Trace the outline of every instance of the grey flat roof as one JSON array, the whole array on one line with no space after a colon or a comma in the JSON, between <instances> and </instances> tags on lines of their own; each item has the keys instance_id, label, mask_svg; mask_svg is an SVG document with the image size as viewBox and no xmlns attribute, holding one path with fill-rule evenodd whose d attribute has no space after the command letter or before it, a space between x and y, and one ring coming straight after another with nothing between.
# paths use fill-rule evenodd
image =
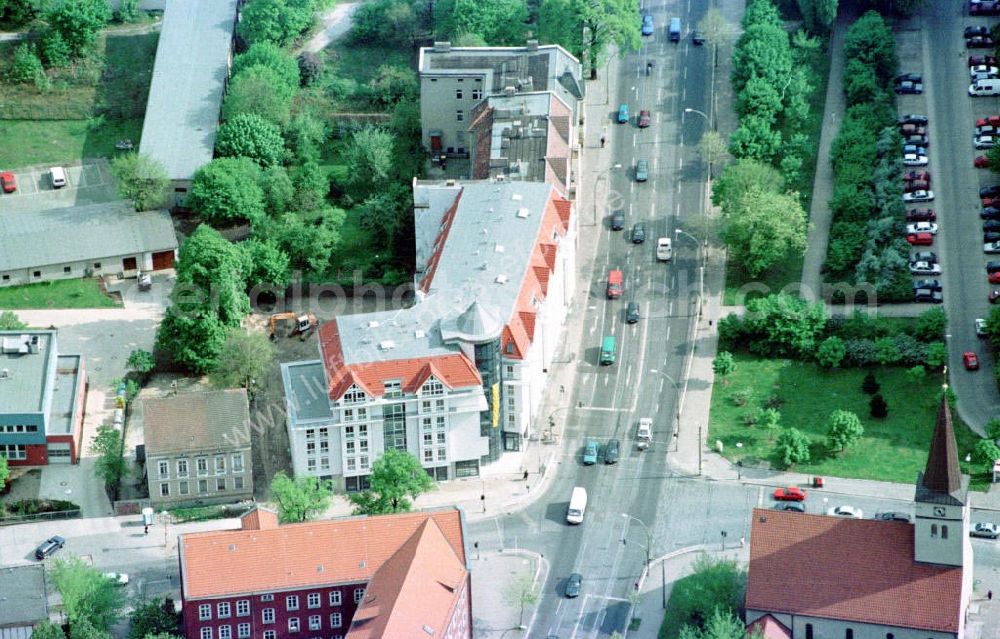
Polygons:
<instances>
[{"instance_id":1,"label":"grey flat roof","mask_svg":"<svg viewBox=\"0 0 1000 639\"><path fill-rule=\"evenodd\" d=\"M488 98L489 105L495 109L491 133L490 160L491 177L496 169L505 174L513 174L522 179L533 181L544 181L547 165L545 161L548 144L548 130L550 103L549 92L518 94L514 96L492 96ZM516 164L518 168L513 170L510 164Z\"/></svg>"},{"instance_id":2,"label":"grey flat roof","mask_svg":"<svg viewBox=\"0 0 1000 639\"><path fill-rule=\"evenodd\" d=\"M72 428L78 385L81 381L79 374L81 359L80 355L63 355L59 354L57 362L56 382L53 391L49 417L46 428L46 434L70 434Z\"/></svg>"},{"instance_id":3,"label":"grey flat roof","mask_svg":"<svg viewBox=\"0 0 1000 639\"><path fill-rule=\"evenodd\" d=\"M129 204L117 202L22 213L8 213L0 217L0 271L23 269L110 257L176 249L178 245L170 215L165 210L137 213Z\"/></svg>"},{"instance_id":4,"label":"grey flat roof","mask_svg":"<svg viewBox=\"0 0 1000 639\"><path fill-rule=\"evenodd\" d=\"M522 283L528 270L545 209L553 188L545 183L476 181L463 183L458 208L445 243L427 296L412 307L401 310L341 316L337 318L345 365L390 359L408 359L455 353L459 347L442 343L440 321L454 320L476 301L485 312L506 324L513 314ZM435 203L443 208L421 212L439 221L454 199L438 198L423 192L444 189L455 194L457 188L443 184L416 183L414 201ZM388 350L379 346L387 342L393 345Z\"/></svg>"},{"instance_id":5,"label":"grey flat roof","mask_svg":"<svg viewBox=\"0 0 1000 639\"><path fill-rule=\"evenodd\" d=\"M167 0L157 51L139 150L161 162L172 180L190 180L197 169L212 159L216 133L225 83L228 73L230 49L235 22L237 0Z\"/></svg>"},{"instance_id":6,"label":"grey flat roof","mask_svg":"<svg viewBox=\"0 0 1000 639\"><path fill-rule=\"evenodd\" d=\"M4 331L0 332L0 371L7 370L9 374L0 380L0 412L8 414L17 413L37 413L44 410L44 396L49 377L49 368L56 342L53 331ZM39 352L8 352L20 347L25 343L21 336L38 337Z\"/></svg>"},{"instance_id":7,"label":"grey flat roof","mask_svg":"<svg viewBox=\"0 0 1000 639\"><path fill-rule=\"evenodd\" d=\"M48 619L47 598L44 571L44 565L11 566L0 567L0 583L3 583L3 597L0 597L0 626L32 625L42 620Z\"/></svg>"},{"instance_id":8,"label":"grey flat roof","mask_svg":"<svg viewBox=\"0 0 1000 639\"><path fill-rule=\"evenodd\" d=\"M329 399L327 393L327 386L323 363L319 360L281 364L290 418L295 421L332 418Z\"/></svg>"}]
</instances>

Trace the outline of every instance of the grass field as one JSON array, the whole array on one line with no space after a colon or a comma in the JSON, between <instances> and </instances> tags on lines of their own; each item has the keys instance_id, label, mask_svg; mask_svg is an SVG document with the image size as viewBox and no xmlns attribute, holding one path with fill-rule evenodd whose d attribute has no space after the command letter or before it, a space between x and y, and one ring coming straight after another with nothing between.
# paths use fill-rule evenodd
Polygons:
<instances>
[{"instance_id":1,"label":"grass field","mask_svg":"<svg viewBox=\"0 0 1000 639\"><path fill-rule=\"evenodd\" d=\"M103 308L121 306L116 301L102 292L95 278L84 278L82 279L71 279L18 286L0 288L0 310L63 308Z\"/></svg>"},{"instance_id":2,"label":"grass field","mask_svg":"<svg viewBox=\"0 0 1000 639\"><path fill-rule=\"evenodd\" d=\"M762 459L777 467L772 455L774 433L743 423L744 415L760 408L772 394L781 400L782 427L796 427L812 439L812 462L795 466L795 471L810 474L912 483L918 471L924 468L934 426L941 381L938 376L930 375L920 382L913 382L902 368L882 368L874 372L889 407L888 417L879 421L869 416L869 396L861 391L861 383L866 371L862 369L825 370L815 365L788 360L763 359L736 354L737 367L725 386L717 380L713 394L708 441L720 440L724 443L726 457L735 462L741 458L748 465ZM864 438L844 454L828 450L825 442L827 418L837 408L857 413L865 428ZM952 411L960 459L971 451L978 439ZM745 406L734 405L733 396L742 389L751 389L751 398ZM973 487L985 489L985 474L973 475ZM971 469L963 461L964 473ZM742 443L742 450L736 447L737 441Z\"/></svg>"}]
</instances>

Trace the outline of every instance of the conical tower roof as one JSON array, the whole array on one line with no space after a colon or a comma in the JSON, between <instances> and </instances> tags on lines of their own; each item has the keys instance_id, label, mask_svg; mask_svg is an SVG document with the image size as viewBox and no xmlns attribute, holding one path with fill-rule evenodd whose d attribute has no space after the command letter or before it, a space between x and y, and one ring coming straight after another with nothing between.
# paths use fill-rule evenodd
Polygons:
<instances>
[{"instance_id":1,"label":"conical tower roof","mask_svg":"<svg viewBox=\"0 0 1000 639\"><path fill-rule=\"evenodd\" d=\"M950 410L946 391L941 398L927 463L924 472L919 474L916 497L917 501L963 505L966 500L967 483L960 470L956 439L953 428Z\"/></svg>"},{"instance_id":2,"label":"conical tower roof","mask_svg":"<svg viewBox=\"0 0 1000 639\"><path fill-rule=\"evenodd\" d=\"M474 343L482 343L497 339L503 328L503 323L487 308L474 300L461 314L456 317L443 320L440 327L442 340L446 342L458 340Z\"/></svg>"}]
</instances>

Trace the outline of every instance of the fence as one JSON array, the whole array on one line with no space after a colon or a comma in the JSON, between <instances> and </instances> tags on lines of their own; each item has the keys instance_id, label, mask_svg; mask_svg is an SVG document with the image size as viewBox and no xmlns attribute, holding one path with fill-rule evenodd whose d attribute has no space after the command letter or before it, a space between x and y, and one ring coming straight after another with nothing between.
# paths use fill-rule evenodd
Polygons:
<instances>
[{"instance_id":1,"label":"fence","mask_svg":"<svg viewBox=\"0 0 1000 639\"><path fill-rule=\"evenodd\" d=\"M38 521L73 519L82 517L81 510L75 509L72 510L38 513L26 515L8 515L0 518L0 526L13 525Z\"/></svg>"}]
</instances>

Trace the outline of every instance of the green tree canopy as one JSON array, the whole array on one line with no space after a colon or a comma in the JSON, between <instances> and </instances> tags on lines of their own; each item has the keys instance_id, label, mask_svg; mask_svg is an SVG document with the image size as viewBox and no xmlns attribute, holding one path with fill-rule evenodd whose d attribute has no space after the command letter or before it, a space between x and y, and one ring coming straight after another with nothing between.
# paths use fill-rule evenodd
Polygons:
<instances>
[{"instance_id":1,"label":"green tree canopy","mask_svg":"<svg viewBox=\"0 0 1000 639\"><path fill-rule=\"evenodd\" d=\"M216 388L223 389L241 387L247 389L251 397L262 382L276 357L276 350L264 332L247 332L238 326L228 330L216 365L210 373L210 380Z\"/></svg>"},{"instance_id":2,"label":"green tree canopy","mask_svg":"<svg viewBox=\"0 0 1000 639\"><path fill-rule=\"evenodd\" d=\"M105 577L94 568L86 564L77 556L55 560L50 573L55 587L62 597L63 607L71 627L88 624L101 633L106 633L118 618L123 602L122 594L113 581Z\"/></svg>"},{"instance_id":3,"label":"green tree canopy","mask_svg":"<svg viewBox=\"0 0 1000 639\"><path fill-rule=\"evenodd\" d=\"M26 328L27 324L21 321L15 313L11 311L3 310L5 311L0 311L0 330L16 330Z\"/></svg>"},{"instance_id":4,"label":"green tree canopy","mask_svg":"<svg viewBox=\"0 0 1000 639\"><path fill-rule=\"evenodd\" d=\"M381 128L369 125L354 133L344 154L348 173L348 185L352 196L359 200L363 200L371 194L381 190L392 173L394 140L392 134Z\"/></svg>"},{"instance_id":5,"label":"green tree canopy","mask_svg":"<svg viewBox=\"0 0 1000 639\"><path fill-rule=\"evenodd\" d=\"M976 444L973 451L973 459L975 463L986 467L988 471L992 472L993 463L1000 458L1000 449L992 439L980 439Z\"/></svg>"},{"instance_id":6,"label":"green tree canopy","mask_svg":"<svg viewBox=\"0 0 1000 639\"><path fill-rule=\"evenodd\" d=\"M117 190L120 197L131 200L137 211L144 211L164 206L170 179L163 165L153 157L136 153L128 153L112 159L111 170L117 182Z\"/></svg>"},{"instance_id":7,"label":"green tree canopy","mask_svg":"<svg viewBox=\"0 0 1000 639\"><path fill-rule=\"evenodd\" d=\"M713 182L712 191L713 204L724 209L729 208L736 209L744 196L754 189L766 192L780 193L784 190L784 182L781 173L769 164L753 159L739 159L727 166L720 177Z\"/></svg>"},{"instance_id":8,"label":"green tree canopy","mask_svg":"<svg viewBox=\"0 0 1000 639\"><path fill-rule=\"evenodd\" d=\"M53 30L57 31L69 47L73 56L80 56L96 42L99 32L112 19L112 11L107 0L54 0L48 4L45 19Z\"/></svg>"},{"instance_id":9,"label":"green tree canopy","mask_svg":"<svg viewBox=\"0 0 1000 639\"><path fill-rule=\"evenodd\" d=\"M898 59L895 48L895 40L891 29L880 14L874 11L869 11L851 25L845 34L844 43L844 52L846 60L857 59L874 68L877 75L882 82L888 81L896 72L898 68Z\"/></svg>"},{"instance_id":10,"label":"green tree canopy","mask_svg":"<svg viewBox=\"0 0 1000 639\"><path fill-rule=\"evenodd\" d=\"M864 428L858 416L852 412L844 410L835 410L829 415L827 427L827 441L830 448L834 450L842 451L856 444L864 434Z\"/></svg>"},{"instance_id":11,"label":"green tree canopy","mask_svg":"<svg viewBox=\"0 0 1000 639\"><path fill-rule=\"evenodd\" d=\"M430 490L434 487L433 481L421 465L417 458L405 451L389 449L372 466L369 490L351 494L350 498L355 507L355 513L374 515L409 511L412 507L411 499L415 499L421 494Z\"/></svg>"},{"instance_id":12,"label":"green tree canopy","mask_svg":"<svg viewBox=\"0 0 1000 639\"><path fill-rule=\"evenodd\" d=\"M637 18L639 11L639 0L542 0L539 10L539 36L544 42L560 44L584 63L584 67L589 69L591 79L597 79L598 69L607 60L609 46L616 45L620 51L636 51L641 45L640 22Z\"/></svg>"},{"instance_id":13,"label":"green tree canopy","mask_svg":"<svg viewBox=\"0 0 1000 639\"><path fill-rule=\"evenodd\" d=\"M271 494L277 505L281 522L286 523L300 522L315 518L321 514L328 508L331 494L331 489L328 482L322 481L313 476L302 476L291 479L283 471L279 471L273 478L270 486Z\"/></svg>"},{"instance_id":14,"label":"green tree canopy","mask_svg":"<svg viewBox=\"0 0 1000 639\"><path fill-rule=\"evenodd\" d=\"M505 2L482 2L478 0L452 0L452 9L447 28L452 35L467 34L478 34L488 46L510 46L523 44L525 27L528 15L527 7L524 0L509 0Z\"/></svg>"},{"instance_id":15,"label":"green tree canopy","mask_svg":"<svg viewBox=\"0 0 1000 639\"><path fill-rule=\"evenodd\" d=\"M126 362L126 368L141 375L145 375L151 372L155 369L156 363L154 355L148 351L141 349L136 349L131 352Z\"/></svg>"},{"instance_id":16,"label":"green tree canopy","mask_svg":"<svg viewBox=\"0 0 1000 639\"><path fill-rule=\"evenodd\" d=\"M261 174L260 168L250 157L224 157L215 159L199 168L195 173L187 205L199 213L209 223L220 225L246 220L257 221L264 215L265 204L264 193L259 185Z\"/></svg>"},{"instance_id":17,"label":"green tree canopy","mask_svg":"<svg viewBox=\"0 0 1000 639\"><path fill-rule=\"evenodd\" d=\"M289 86L273 68L259 64L245 69L242 73L233 77L229 84L223 104L223 116L227 121L231 121L241 114L254 114L271 123L283 126L289 122L292 101L298 89L297 85Z\"/></svg>"},{"instance_id":18,"label":"green tree canopy","mask_svg":"<svg viewBox=\"0 0 1000 639\"><path fill-rule=\"evenodd\" d=\"M263 166L280 164L284 156L284 141L279 127L256 113L239 113L219 126L216 139L216 152L221 156L251 158Z\"/></svg>"},{"instance_id":19,"label":"green tree canopy","mask_svg":"<svg viewBox=\"0 0 1000 639\"><path fill-rule=\"evenodd\" d=\"M706 554L700 554L695 561L692 574L677 581L673 587L670 599L671 609L680 623L702 627L711 616L714 609L719 609L726 613L736 613L741 609L746 581L746 572L741 569L735 561L723 559L714 559Z\"/></svg>"},{"instance_id":20,"label":"green tree canopy","mask_svg":"<svg viewBox=\"0 0 1000 639\"><path fill-rule=\"evenodd\" d=\"M785 428L778 436L775 445L775 454L781 466L787 468L799 463L809 462L810 458L810 438L796 428Z\"/></svg>"},{"instance_id":21,"label":"green tree canopy","mask_svg":"<svg viewBox=\"0 0 1000 639\"><path fill-rule=\"evenodd\" d=\"M179 629L179 616L172 610L173 602L158 598L151 598L137 602L131 615L131 625L128 639L150 639L162 636L172 637Z\"/></svg>"},{"instance_id":22,"label":"green tree canopy","mask_svg":"<svg viewBox=\"0 0 1000 639\"><path fill-rule=\"evenodd\" d=\"M10 475L10 471L6 456L0 456L0 492L5 488L8 479Z\"/></svg>"},{"instance_id":23,"label":"green tree canopy","mask_svg":"<svg viewBox=\"0 0 1000 639\"><path fill-rule=\"evenodd\" d=\"M31 637L34 639L66 639L66 636L61 627L53 623L46 618L34 626Z\"/></svg>"},{"instance_id":24,"label":"green tree canopy","mask_svg":"<svg viewBox=\"0 0 1000 639\"><path fill-rule=\"evenodd\" d=\"M807 226L806 215L795 193L784 194L762 191L755 188L745 194L737 204L729 210L723 209L723 226L722 236L729 248L732 259L743 266L749 275L754 277L790 256L801 256L805 248Z\"/></svg>"},{"instance_id":25,"label":"green tree canopy","mask_svg":"<svg viewBox=\"0 0 1000 639\"><path fill-rule=\"evenodd\" d=\"M846 354L846 347L844 341L839 337L834 335L828 337L821 342L816 352L816 358L818 363L822 366L828 368L835 368L840 366Z\"/></svg>"},{"instance_id":26,"label":"green tree canopy","mask_svg":"<svg viewBox=\"0 0 1000 639\"><path fill-rule=\"evenodd\" d=\"M826 312L822 302L811 303L801 298L784 293L750 299L746 304L746 311L744 316L742 341L754 352L758 354L777 357L792 355L801 356L811 354L816 347L816 343L826 325Z\"/></svg>"},{"instance_id":27,"label":"green tree canopy","mask_svg":"<svg viewBox=\"0 0 1000 639\"><path fill-rule=\"evenodd\" d=\"M236 56L233 61L231 74L235 79L245 71L259 67L266 67L275 72L276 76L287 89L297 90L300 84L300 71L298 61L281 48L270 42L261 42L253 44L245 53Z\"/></svg>"},{"instance_id":28,"label":"green tree canopy","mask_svg":"<svg viewBox=\"0 0 1000 639\"><path fill-rule=\"evenodd\" d=\"M116 494L118 485L126 471L126 465L123 456L123 442L121 432L112 425L102 424L98 428L91 445L92 449L97 455L97 460L95 464L95 472L102 481Z\"/></svg>"},{"instance_id":29,"label":"green tree canopy","mask_svg":"<svg viewBox=\"0 0 1000 639\"><path fill-rule=\"evenodd\" d=\"M280 247L275 240L269 239L250 238L241 245L246 252L252 266L247 281L249 288L264 286L284 289L289 283L291 279L290 266L290 258Z\"/></svg>"},{"instance_id":30,"label":"green tree canopy","mask_svg":"<svg viewBox=\"0 0 1000 639\"><path fill-rule=\"evenodd\" d=\"M315 0L250 0L241 10L241 18L237 26L237 33L252 45L257 43L268 42L282 47L288 44L307 28L311 22L315 6Z\"/></svg>"},{"instance_id":31,"label":"green tree canopy","mask_svg":"<svg viewBox=\"0 0 1000 639\"><path fill-rule=\"evenodd\" d=\"M689 624L682 626L677 639L745 639L747 635L747 630L745 625L740 619L738 615L732 612L726 613L719 605L712 610L704 624L704 628ZM761 634L759 630L751 639L760 639Z\"/></svg>"},{"instance_id":32,"label":"green tree canopy","mask_svg":"<svg viewBox=\"0 0 1000 639\"><path fill-rule=\"evenodd\" d=\"M214 313L206 312L183 312L178 310L176 306L169 306L158 330L156 340L157 350L167 353L173 361L190 371L200 374L206 372L214 366L225 339L226 328Z\"/></svg>"},{"instance_id":33,"label":"green tree canopy","mask_svg":"<svg viewBox=\"0 0 1000 639\"><path fill-rule=\"evenodd\" d=\"M736 368L735 360L731 352L725 351L720 351L715 358L713 362L713 370L716 376L722 378L724 384L726 377L734 372Z\"/></svg>"}]
</instances>

